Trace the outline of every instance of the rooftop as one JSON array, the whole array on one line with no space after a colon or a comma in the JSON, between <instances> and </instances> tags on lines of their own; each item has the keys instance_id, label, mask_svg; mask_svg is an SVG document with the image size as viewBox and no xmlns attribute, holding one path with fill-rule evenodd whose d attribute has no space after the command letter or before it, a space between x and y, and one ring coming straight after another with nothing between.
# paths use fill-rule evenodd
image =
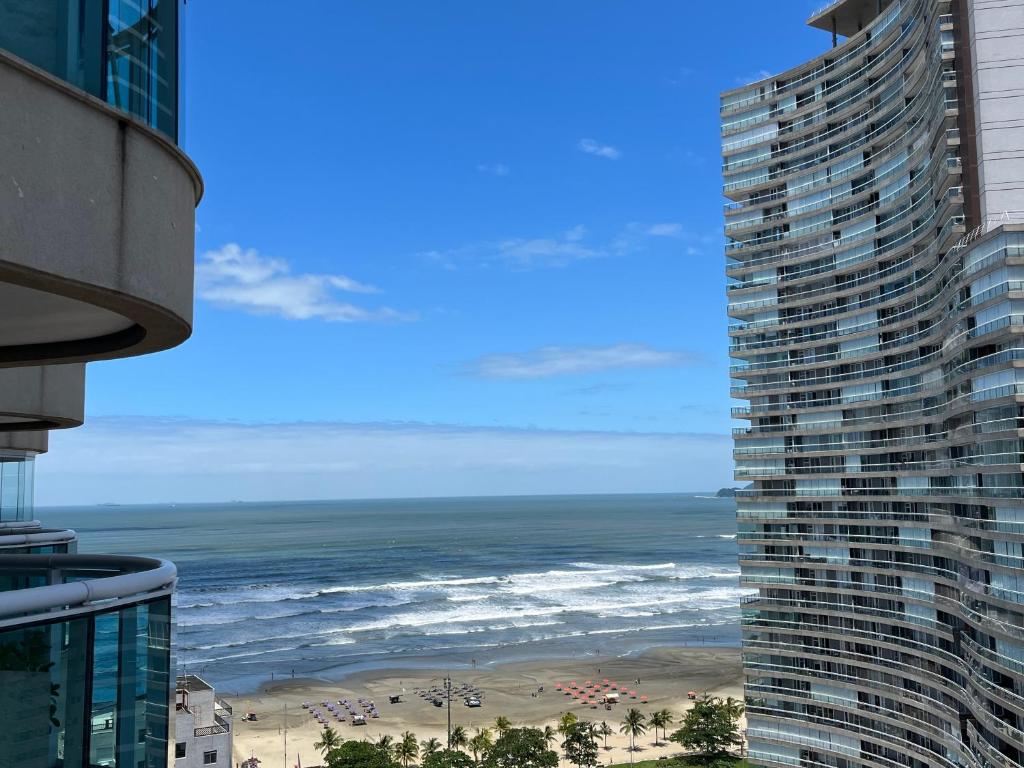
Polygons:
<instances>
[{"instance_id":1,"label":"rooftop","mask_svg":"<svg viewBox=\"0 0 1024 768\"><path fill-rule=\"evenodd\" d=\"M835 30L837 34L848 37L855 34L872 21L886 8L891 4L892 0L833 0L813 13L807 21L808 25L829 32Z\"/></svg>"},{"instance_id":2,"label":"rooftop","mask_svg":"<svg viewBox=\"0 0 1024 768\"><path fill-rule=\"evenodd\" d=\"M187 691L191 692L208 691L212 691L213 687L206 682L201 678L195 675L185 675L176 677L176 690L179 692Z\"/></svg>"}]
</instances>

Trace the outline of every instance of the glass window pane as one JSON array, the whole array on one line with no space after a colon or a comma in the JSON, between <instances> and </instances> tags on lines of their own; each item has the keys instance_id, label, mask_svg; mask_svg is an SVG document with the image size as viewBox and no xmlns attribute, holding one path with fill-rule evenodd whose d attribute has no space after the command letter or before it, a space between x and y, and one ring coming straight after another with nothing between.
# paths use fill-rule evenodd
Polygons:
<instances>
[{"instance_id":1,"label":"glass window pane","mask_svg":"<svg viewBox=\"0 0 1024 768\"><path fill-rule=\"evenodd\" d=\"M48 625L0 631L0 712L18 712L17 718L5 718L0 733L0 760L5 765L27 765L49 768L82 763L83 716L87 618Z\"/></svg>"}]
</instances>

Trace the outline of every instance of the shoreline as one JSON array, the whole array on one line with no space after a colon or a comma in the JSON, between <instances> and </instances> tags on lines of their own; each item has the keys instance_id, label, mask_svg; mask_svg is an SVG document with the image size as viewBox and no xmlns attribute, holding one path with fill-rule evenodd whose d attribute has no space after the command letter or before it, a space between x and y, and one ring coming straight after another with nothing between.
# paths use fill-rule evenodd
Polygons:
<instances>
[{"instance_id":1,"label":"shoreline","mask_svg":"<svg viewBox=\"0 0 1024 768\"><path fill-rule=\"evenodd\" d=\"M568 656L556 646L545 652L510 653L508 647L502 649L482 648L477 654L475 667L469 654L404 655L396 659L374 654L371 659L326 665L315 671L291 671L240 674L219 677L214 673L208 676L208 681L227 696L242 697L260 694L266 687L292 683L308 686L344 685L353 678L370 675L411 676L426 670L444 670L456 674L510 668L518 665L537 666L566 663L588 664L597 660L611 663L617 660L637 659L664 651L691 651L705 649L741 649L738 634L725 631L708 637L694 638L675 643L659 642L638 645L622 653L605 653L600 649L584 649ZM176 674L195 673L195 667L179 667ZM738 630L738 623L728 622L717 626ZM536 647L541 643L531 642L523 645ZM203 675L205 667L200 667L199 675Z\"/></svg>"},{"instance_id":2,"label":"shoreline","mask_svg":"<svg viewBox=\"0 0 1024 768\"><path fill-rule=\"evenodd\" d=\"M381 714L362 727L330 720L342 739L375 739L384 734L394 737L411 730L420 741L429 738L445 739L447 708L433 706L416 692L438 684L449 670L456 686L465 683L483 691L483 706L471 709L455 698L451 707L453 724L462 725L470 736L477 727L489 727L500 714L518 725L541 727L555 723L561 714L570 710L582 720L607 721L616 733L608 739L609 750L600 749L602 763L628 761L625 738L617 730L625 710L636 707L646 714L659 709L670 709L678 720L689 704L687 691L742 698L742 677L739 648L723 646L658 647L633 655L479 664L475 669L437 665L412 668L401 666L351 672L338 681L307 677L263 682L257 691L239 695L217 689L234 709L234 760L238 762L250 756L275 759L283 755L286 729L290 765L301 759L312 765L320 760L311 744L318 740L321 727L301 703L319 705L324 701L373 699ZM609 710L598 704L585 704L555 688L557 683L599 683L606 679L627 687L623 700ZM654 746L651 732L638 740L637 758L649 759L678 753L677 744ZM251 711L257 714L257 722L242 721L242 715ZM388 704L390 694L402 696L399 704Z\"/></svg>"}]
</instances>

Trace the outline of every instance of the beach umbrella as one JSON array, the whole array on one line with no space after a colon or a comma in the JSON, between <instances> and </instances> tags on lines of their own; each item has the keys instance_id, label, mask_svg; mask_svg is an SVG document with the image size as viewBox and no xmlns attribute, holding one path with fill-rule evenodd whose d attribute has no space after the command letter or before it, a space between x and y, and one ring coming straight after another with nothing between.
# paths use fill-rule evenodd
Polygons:
<instances>
[{"instance_id":1,"label":"beach umbrella","mask_svg":"<svg viewBox=\"0 0 1024 768\"><path fill-rule=\"evenodd\" d=\"M562 688L562 684L557 682L556 682L554 687L555 687L556 690L561 690Z\"/></svg>"}]
</instances>

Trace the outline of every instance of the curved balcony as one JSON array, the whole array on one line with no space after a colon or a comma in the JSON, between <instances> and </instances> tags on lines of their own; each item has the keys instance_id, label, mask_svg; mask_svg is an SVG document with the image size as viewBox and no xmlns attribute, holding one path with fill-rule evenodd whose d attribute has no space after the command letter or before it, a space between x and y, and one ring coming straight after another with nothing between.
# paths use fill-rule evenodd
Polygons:
<instances>
[{"instance_id":1,"label":"curved balcony","mask_svg":"<svg viewBox=\"0 0 1024 768\"><path fill-rule=\"evenodd\" d=\"M26 583L37 585L0 592L0 630L29 621L35 621L53 612L100 611L107 606L169 595L176 581L176 566L168 561L134 556L55 554L51 555L4 555L0 560L0 577L22 580Z\"/></svg>"},{"instance_id":2,"label":"curved balcony","mask_svg":"<svg viewBox=\"0 0 1024 768\"><path fill-rule=\"evenodd\" d=\"M0 369L0 430L7 431L44 430L80 426L84 419L85 377L85 364L74 364Z\"/></svg>"},{"instance_id":3,"label":"curved balcony","mask_svg":"<svg viewBox=\"0 0 1024 768\"><path fill-rule=\"evenodd\" d=\"M19 716L6 718L0 733L0 753L13 765L37 766L76 765L165 765L168 746L168 711L170 663L170 596L177 573L169 562L139 557L57 554L5 554L0 557L0 712L17 712Z\"/></svg>"},{"instance_id":4,"label":"curved balcony","mask_svg":"<svg viewBox=\"0 0 1024 768\"><path fill-rule=\"evenodd\" d=\"M0 185L0 229L5 235L0 247L0 368L33 363L64 363L129 356L169 348L183 341L191 332L193 279L194 211L203 191L200 176L189 159L167 138L129 115L6 52L0 50L0 110L9 117L0 136L0 155L11 183Z\"/></svg>"},{"instance_id":5,"label":"curved balcony","mask_svg":"<svg viewBox=\"0 0 1024 768\"><path fill-rule=\"evenodd\" d=\"M12 554L73 554L78 537L74 530L67 529L45 528L35 521L21 525L14 525L7 527L0 527L0 555L5 556Z\"/></svg>"}]
</instances>

